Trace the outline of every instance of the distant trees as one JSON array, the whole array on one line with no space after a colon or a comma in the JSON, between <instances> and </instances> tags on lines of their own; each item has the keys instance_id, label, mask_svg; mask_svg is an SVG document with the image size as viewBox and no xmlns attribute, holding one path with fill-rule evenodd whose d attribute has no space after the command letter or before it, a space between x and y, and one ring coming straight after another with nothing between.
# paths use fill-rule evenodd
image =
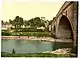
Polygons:
<instances>
[{"instance_id":1,"label":"distant trees","mask_svg":"<svg viewBox=\"0 0 80 59\"><path fill-rule=\"evenodd\" d=\"M24 23L25 29L27 25L29 25L27 21L27 20L22 21L24 22Z\"/></svg>"},{"instance_id":2,"label":"distant trees","mask_svg":"<svg viewBox=\"0 0 80 59\"><path fill-rule=\"evenodd\" d=\"M4 22L5 21L1 20L1 24L4 24Z\"/></svg>"},{"instance_id":3,"label":"distant trees","mask_svg":"<svg viewBox=\"0 0 80 59\"><path fill-rule=\"evenodd\" d=\"M9 23L13 25L13 21L10 19L9 18Z\"/></svg>"},{"instance_id":4,"label":"distant trees","mask_svg":"<svg viewBox=\"0 0 80 59\"><path fill-rule=\"evenodd\" d=\"M48 20L44 20L44 18L43 18L38 17L32 18L29 20L25 20L21 17L20 16L16 16L13 20L9 19L9 24L10 24L16 28L14 29L21 29L23 26L24 25L26 29L28 27L26 26L33 28L41 27L45 27L46 29L46 31L49 26L50 25L51 25L54 20L55 22L56 17L53 17L53 19L49 21ZM4 23L4 21L1 22Z\"/></svg>"},{"instance_id":5,"label":"distant trees","mask_svg":"<svg viewBox=\"0 0 80 59\"><path fill-rule=\"evenodd\" d=\"M9 19L9 23L13 25L13 27L14 25L16 29L19 28L20 28L24 25L26 29L26 26L31 26L32 28L41 27L41 26L45 27L45 21L41 19L39 18L41 17L36 17L29 20L24 20L22 17L16 16L14 20Z\"/></svg>"},{"instance_id":6,"label":"distant trees","mask_svg":"<svg viewBox=\"0 0 80 59\"><path fill-rule=\"evenodd\" d=\"M16 30L18 28L22 28L20 27L24 24L23 19L22 17L16 16L14 20L13 21L10 19L9 18L9 23L13 25L14 27L15 25Z\"/></svg>"},{"instance_id":7,"label":"distant trees","mask_svg":"<svg viewBox=\"0 0 80 59\"><path fill-rule=\"evenodd\" d=\"M45 26L44 21L45 20L41 20L40 17L36 17L31 19L27 22L31 27L39 27L43 26L44 27ZM42 23L42 21L43 21L43 22Z\"/></svg>"},{"instance_id":8,"label":"distant trees","mask_svg":"<svg viewBox=\"0 0 80 59\"><path fill-rule=\"evenodd\" d=\"M51 26L52 22L56 21L56 17L53 17L53 19L49 21L44 19L46 18L44 17L40 18L40 17L31 18L30 20L25 20L21 17L20 16L16 16L14 19L14 20L9 19L9 24L10 24L16 28L14 29L21 29L23 26L24 25L26 29L28 27L26 26L33 28L41 27L45 27L46 29L46 31L49 26L50 24ZM7 23L2 20L2 22L1 20L2 24Z\"/></svg>"},{"instance_id":9,"label":"distant trees","mask_svg":"<svg viewBox=\"0 0 80 59\"><path fill-rule=\"evenodd\" d=\"M43 30L48 31L49 30L49 28L51 26L52 22L55 22L56 21L56 17L53 17L53 19L49 21L48 20L45 20L45 17L41 17L41 18L40 17L31 18L30 20L25 20L22 17L19 16L16 16L13 20L9 19L9 22L5 22L3 20L1 21L2 24L11 24L12 26L10 26L11 27L11 29L15 29L17 31L18 30L18 31L22 31L22 27L24 29L26 28L26 29L31 29L31 31L33 31L33 28L35 30L36 29L37 30L38 27L40 29L40 28L44 28L45 27L45 29ZM24 24L24 27L23 27ZM50 26L49 25L50 25ZM13 28L14 27L14 28ZM19 29L19 30L18 29Z\"/></svg>"},{"instance_id":10,"label":"distant trees","mask_svg":"<svg viewBox=\"0 0 80 59\"><path fill-rule=\"evenodd\" d=\"M23 22L23 18L18 16L17 15L13 21L15 28L21 28L21 27L24 23Z\"/></svg>"}]
</instances>

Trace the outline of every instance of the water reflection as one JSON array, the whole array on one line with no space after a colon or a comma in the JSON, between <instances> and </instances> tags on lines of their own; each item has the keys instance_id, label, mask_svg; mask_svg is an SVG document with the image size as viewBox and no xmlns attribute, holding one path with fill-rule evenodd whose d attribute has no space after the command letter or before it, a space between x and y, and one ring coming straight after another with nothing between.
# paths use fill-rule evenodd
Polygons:
<instances>
[{"instance_id":1,"label":"water reflection","mask_svg":"<svg viewBox=\"0 0 80 59\"><path fill-rule=\"evenodd\" d=\"M72 42L55 42L52 44L52 48L54 49L52 49L53 51L60 48L72 48Z\"/></svg>"}]
</instances>

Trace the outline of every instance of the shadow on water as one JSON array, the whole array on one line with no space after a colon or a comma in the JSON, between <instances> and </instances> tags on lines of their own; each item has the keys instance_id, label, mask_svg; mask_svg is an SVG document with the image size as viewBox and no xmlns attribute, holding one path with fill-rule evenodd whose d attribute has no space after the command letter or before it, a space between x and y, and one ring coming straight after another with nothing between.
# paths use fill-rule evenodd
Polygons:
<instances>
[{"instance_id":1,"label":"shadow on water","mask_svg":"<svg viewBox=\"0 0 80 59\"><path fill-rule=\"evenodd\" d=\"M60 48L72 48L72 43L70 42L54 42L52 45L52 49L53 51Z\"/></svg>"}]
</instances>

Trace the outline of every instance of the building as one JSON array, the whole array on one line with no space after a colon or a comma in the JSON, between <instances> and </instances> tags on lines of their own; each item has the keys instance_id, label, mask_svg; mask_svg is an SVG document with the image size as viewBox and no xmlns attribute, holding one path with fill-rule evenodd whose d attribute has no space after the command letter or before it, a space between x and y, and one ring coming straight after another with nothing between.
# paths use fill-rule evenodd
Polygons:
<instances>
[{"instance_id":1,"label":"building","mask_svg":"<svg viewBox=\"0 0 80 59\"><path fill-rule=\"evenodd\" d=\"M46 28L44 27L37 27L37 29L41 29L44 30Z\"/></svg>"},{"instance_id":2,"label":"building","mask_svg":"<svg viewBox=\"0 0 80 59\"><path fill-rule=\"evenodd\" d=\"M3 25L2 23L2 30L7 30L13 26L7 22L6 21Z\"/></svg>"}]
</instances>

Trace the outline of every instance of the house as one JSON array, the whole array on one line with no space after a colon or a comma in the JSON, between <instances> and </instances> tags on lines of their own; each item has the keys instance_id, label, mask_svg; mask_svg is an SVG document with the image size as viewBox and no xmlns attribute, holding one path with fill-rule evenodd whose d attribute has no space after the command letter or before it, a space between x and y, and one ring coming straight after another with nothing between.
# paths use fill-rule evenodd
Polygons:
<instances>
[{"instance_id":1,"label":"house","mask_svg":"<svg viewBox=\"0 0 80 59\"><path fill-rule=\"evenodd\" d=\"M44 27L40 26L42 27L37 27L37 29L41 29L44 30L46 28Z\"/></svg>"},{"instance_id":2,"label":"house","mask_svg":"<svg viewBox=\"0 0 80 59\"><path fill-rule=\"evenodd\" d=\"M2 23L2 30L7 30L13 26L7 22L6 21L3 25Z\"/></svg>"}]
</instances>

